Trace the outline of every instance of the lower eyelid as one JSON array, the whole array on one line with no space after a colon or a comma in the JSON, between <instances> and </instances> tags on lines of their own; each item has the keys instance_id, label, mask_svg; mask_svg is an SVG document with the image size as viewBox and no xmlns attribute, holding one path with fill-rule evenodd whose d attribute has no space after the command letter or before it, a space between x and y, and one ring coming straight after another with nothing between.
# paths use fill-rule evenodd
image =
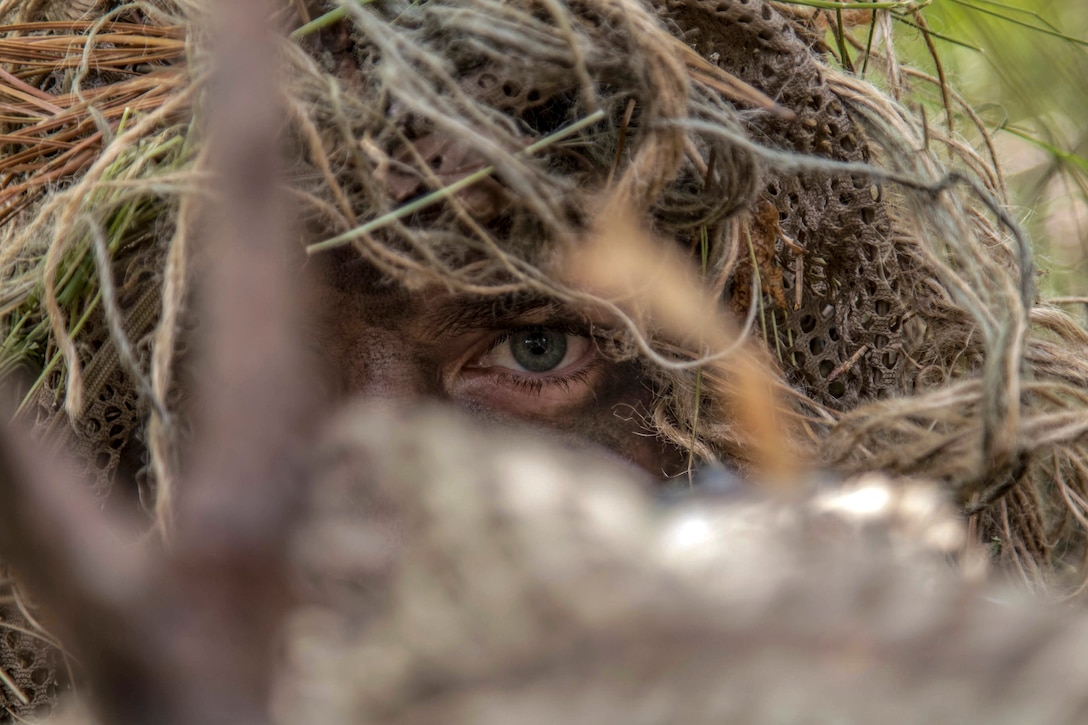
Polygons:
<instances>
[{"instance_id":1,"label":"lower eyelid","mask_svg":"<svg viewBox=\"0 0 1088 725\"><path fill-rule=\"evenodd\" d=\"M596 395L599 378L608 361L601 355L594 338L582 335L588 344L574 360L555 371L542 373L534 373L494 365L478 364L487 353L480 353L473 363L461 367L459 373L448 379L447 390L454 400L512 414L527 419L551 416L581 405Z\"/></svg>"},{"instance_id":2,"label":"lower eyelid","mask_svg":"<svg viewBox=\"0 0 1088 725\"><path fill-rule=\"evenodd\" d=\"M449 391L454 401L510 415L525 420L546 420L582 409L586 402L596 398L603 359L591 359L568 373L535 376L500 368L482 368L461 376Z\"/></svg>"},{"instance_id":3,"label":"lower eyelid","mask_svg":"<svg viewBox=\"0 0 1088 725\"><path fill-rule=\"evenodd\" d=\"M593 370L592 364L569 373L557 375L544 375L531 377L524 375L501 373L494 374L506 384L532 394L540 394L545 387L553 387L561 389L564 393L569 393L572 384L589 382L590 375Z\"/></svg>"}]
</instances>

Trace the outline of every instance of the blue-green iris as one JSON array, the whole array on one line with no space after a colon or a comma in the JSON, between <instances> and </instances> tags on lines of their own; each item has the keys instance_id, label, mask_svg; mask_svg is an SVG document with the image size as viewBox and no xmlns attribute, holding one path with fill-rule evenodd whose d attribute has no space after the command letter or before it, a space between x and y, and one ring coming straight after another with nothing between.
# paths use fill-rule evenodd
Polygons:
<instances>
[{"instance_id":1,"label":"blue-green iris","mask_svg":"<svg viewBox=\"0 0 1088 725\"><path fill-rule=\"evenodd\" d=\"M512 355L518 364L530 372L542 373L555 369L563 360L567 351L567 334L558 331L539 328L530 328L512 333L510 343Z\"/></svg>"}]
</instances>

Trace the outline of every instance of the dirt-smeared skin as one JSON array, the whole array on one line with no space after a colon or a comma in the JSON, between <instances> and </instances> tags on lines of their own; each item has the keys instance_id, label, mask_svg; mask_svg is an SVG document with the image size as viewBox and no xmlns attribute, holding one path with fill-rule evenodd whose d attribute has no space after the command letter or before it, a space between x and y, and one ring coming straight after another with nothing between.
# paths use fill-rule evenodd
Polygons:
<instances>
[{"instance_id":1,"label":"dirt-smeared skin","mask_svg":"<svg viewBox=\"0 0 1088 725\"><path fill-rule=\"evenodd\" d=\"M437 313L446 313L461 301L439 288L409 292L360 264L332 264L325 267L320 294L320 320L309 333L310 343L327 363L329 385L338 397L359 395L396 404L435 400L445 401L484 420L527 424L557 433L564 442L597 444L625 458L657 478L678 475L685 461L681 453L652 435L644 419L652 395L636 363L596 362L580 382L535 394L505 391L500 383L491 384L486 375L466 382L460 371L471 362L472 346L491 333L486 329L462 331L444 329L433 321ZM495 320L495 328L509 327L509 321Z\"/></svg>"}]
</instances>

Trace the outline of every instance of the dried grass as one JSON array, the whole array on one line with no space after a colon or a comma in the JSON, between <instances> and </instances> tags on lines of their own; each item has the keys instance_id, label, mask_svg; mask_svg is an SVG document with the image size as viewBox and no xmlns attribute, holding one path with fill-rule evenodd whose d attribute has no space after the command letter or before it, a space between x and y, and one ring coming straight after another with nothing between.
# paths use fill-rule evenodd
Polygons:
<instances>
[{"instance_id":1,"label":"dried grass","mask_svg":"<svg viewBox=\"0 0 1088 725\"><path fill-rule=\"evenodd\" d=\"M313 21L282 46L283 90L293 151L290 186L314 243L311 250L348 243L374 266L412 289L434 284L485 296L532 288L574 305L607 309L619 323L613 355L643 358L659 399L649 420L659 435L705 459L752 463L770 435L780 444L816 446L827 465L850 472L872 469L941 479L979 521L982 536L1002 535L1004 555L1030 571L1083 554L1088 495L1086 334L1063 313L1036 300L1028 244L1002 205L1005 183L992 162L909 114L891 96L908 94L893 56L864 45L865 61L879 67L891 94L828 66L825 75L866 132L872 162L852 165L765 145L746 130L752 117L788 113L723 70L710 68L668 33L642 4L627 0L584 3L577 15L554 3L527 4L475 0L453 6L345 4ZM75 340L108 290L105 261L148 230L166 243L159 329L149 373L133 360L123 363L157 410L150 427L162 512L169 510L172 431L167 403L178 324L187 294L193 207L208 163L188 122L206 82L199 17L193 7L155 2L131 6L145 21L24 22L5 29L0 58L11 76L0 88L0 140L14 152L0 160L3 294L5 365L24 364L47 372L64 360L68 413L80 412L80 358ZM676 325L652 325L606 296L568 283L558 274L569 250L580 247L598 220L586 188L602 190L629 208L650 210L655 235L685 240L704 237L706 287L720 294L746 256L758 179L766 172L864 175L886 189L896 245L917 303L902 348L913 360L910 376L881 400L841 414L827 410L784 384L784 373L770 366L780 394L759 400L775 412L770 420L797 422L796 436L740 424L737 414L738 378L720 364L726 345L702 347L713 336L676 336ZM465 78L496 57L562 102L540 105L529 128ZM431 133L456 140L477 165L454 179L435 170L414 142ZM509 206L495 218L477 213L466 191L474 179L492 175L501 179ZM779 335L757 302L740 334L748 335L757 315L781 369L791 365L777 349ZM525 148L600 112L604 117L528 156ZM349 27L357 50L336 58L328 35ZM950 104L966 105L935 79ZM91 243L99 237L97 269Z\"/></svg>"}]
</instances>

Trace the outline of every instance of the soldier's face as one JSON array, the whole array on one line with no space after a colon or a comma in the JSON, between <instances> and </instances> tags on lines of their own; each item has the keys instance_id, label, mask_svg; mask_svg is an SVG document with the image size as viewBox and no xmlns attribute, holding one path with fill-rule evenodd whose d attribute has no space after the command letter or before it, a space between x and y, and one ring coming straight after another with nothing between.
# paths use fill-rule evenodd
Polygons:
<instances>
[{"instance_id":1,"label":"soldier's face","mask_svg":"<svg viewBox=\"0 0 1088 725\"><path fill-rule=\"evenodd\" d=\"M684 454L654 437L647 422L653 397L636 362L617 363L603 357L584 317L550 300L529 296L494 298L455 295L439 288L410 292L386 280L363 262L336 265L321 276L319 342L339 395L359 395L396 402L413 402L425 399L441 400L488 420L527 424L550 430L569 440L596 443L626 458L656 477L677 475L683 467Z\"/></svg>"}]
</instances>

